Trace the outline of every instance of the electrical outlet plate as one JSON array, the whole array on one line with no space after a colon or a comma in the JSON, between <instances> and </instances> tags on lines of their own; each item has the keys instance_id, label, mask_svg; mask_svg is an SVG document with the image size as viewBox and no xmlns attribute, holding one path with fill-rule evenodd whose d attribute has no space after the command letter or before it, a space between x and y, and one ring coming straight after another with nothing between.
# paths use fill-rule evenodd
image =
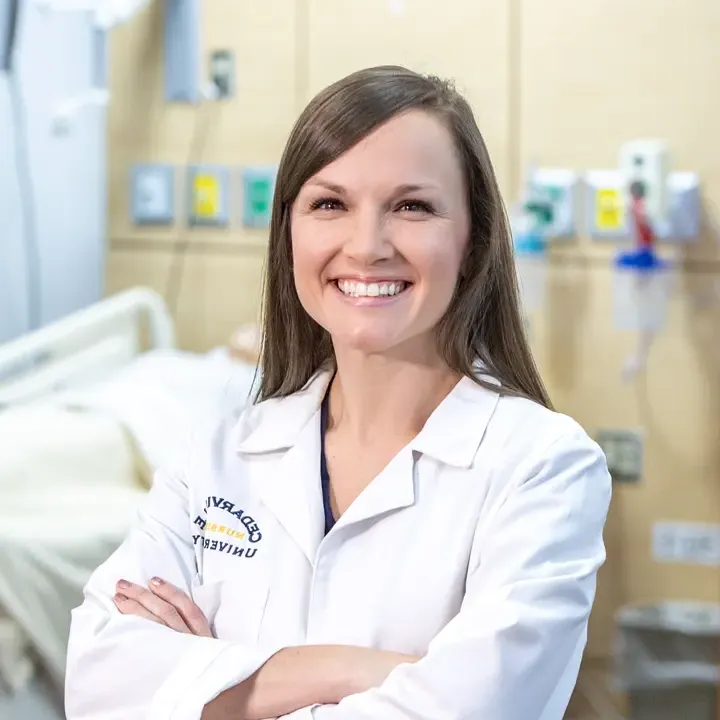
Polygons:
<instances>
[{"instance_id":1,"label":"electrical outlet plate","mask_svg":"<svg viewBox=\"0 0 720 720\"><path fill-rule=\"evenodd\" d=\"M702 523L661 521L653 524L652 531L652 546L653 558L656 562L711 566L720 566L720 525Z\"/></svg>"},{"instance_id":2,"label":"electrical outlet plate","mask_svg":"<svg viewBox=\"0 0 720 720\"><path fill-rule=\"evenodd\" d=\"M232 50L217 50L212 53L210 57L210 79L216 89L218 99L226 99L232 97L235 93L235 58Z\"/></svg>"},{"instance_id":3,"label":"electrical outlet plate","mask_svg":"<svg viewBox=\"0 0 720 720\"><path fill-rule=\"evenodd\" d=\"M644 439L642 431L623 429L604 429L597 432L596 440L605 454L609 471L614 481L624 483L637 483L642 479L643 471L643 451Z\"/></svg>"},{"instance_id":4,"label":"electrical outlet plate","mask_svg":"<svg viewBox=\"0 0 720 720\"><path fill-rule=\"evenodd\" d=\"M243 206L242 221L244 226L250 228L265 228L269 227L271 215L277 168L273 167L250 167L242 170L242 184Z\"/></svg>"},{"instance_id":5,"label":"electrical outlet plate","mask_svg":"<svg viewBox=\"0 0 720 720\"><path fill-rule=\"evenodd\" d=\"M174 222L175 212L175 170L173 166L158 164L142 164L131 167L131 214L134 223L140 225L169 225Z\"/></svg>"},{"instance_id":6,"label":"electrical outlet plate","mask_svg":"<svg viewBox=\"0 0 720 720\"><path fill-rule=\"evenodd\" d=\"M555 239L571 239L577 234L576 222L577 200L578 174L572 170L557 168L538 168L533 171L532 180L533 185L539 187L551 200L554 212L553 222L548 229L548 237Z\"/></svg>"},{"instance_id":7,"label":"electrical outlet plate","mask_svg":"<svg viewBox=\"0 0 720 720\"><path fill-rule=\"evenodd\" d=\"M191 226L210 226L223 227L229 224L229 193L230 174L228 168L222 166L202 165L188 167L188 221Z\"/></svg>"},{"instance_id":8,"label":"electrical outlet plate","mask_svg":"<svg viewBox=\"0 0 720 720\"><path fill-rule=\"evenodd\" d=\"M593 239L601 241L621 241L630 239L630 228L625 197L625 183L624 174L618 170L593 170L586 174L585 179L587 216L586 220L587 232ZM700 231L701 202L699 177L696 173L684 172L674 172L669 174L667 179L668 205L668 217L665 222L657 224L655 232L659 242L684 244L697 240Z\"/></svg>"}]
</instances>

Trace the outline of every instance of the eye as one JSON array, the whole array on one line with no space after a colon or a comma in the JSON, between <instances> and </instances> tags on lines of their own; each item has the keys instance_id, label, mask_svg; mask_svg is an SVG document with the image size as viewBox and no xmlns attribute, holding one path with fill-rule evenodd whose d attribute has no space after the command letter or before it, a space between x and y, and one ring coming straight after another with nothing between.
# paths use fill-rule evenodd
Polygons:
<instances>
[{"instance_id":1,"label":"eye","mask_svg":"<svg viewBox=\"0 0 720 720\"><path fill-rule=\"evenodd\" d=\"M310 207L311 211L319 210L330 211L339 210L344 208L343 202L336 198L328 197L326 198L320 198L312 202Z\"/></svg>"},{"instance_id":2,"label":"eye","mask_svg":"<svg viewBox=\"0 0 720 720\"><path fill-rule=\"evenodd\" d=\"M397 207L398 210L402 212L434 214L434 209L431 204L426 201L413 199L408 199L401 202Z\"/></svg>"}]
</instances>

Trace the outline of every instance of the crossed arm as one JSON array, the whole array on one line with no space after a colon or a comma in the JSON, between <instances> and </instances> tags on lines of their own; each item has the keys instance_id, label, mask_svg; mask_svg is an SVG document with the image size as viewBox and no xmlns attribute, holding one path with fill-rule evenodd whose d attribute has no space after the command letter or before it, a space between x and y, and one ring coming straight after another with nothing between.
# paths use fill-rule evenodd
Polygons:
<instances>
[{"instance_id":1,"label":"crossed arm","mask_svg":"<svg viewBox=\"0 0 720 720\"><path fill-rule=\"evenodd\" d=\"M368 648L339 646L302 646L281 649L246 680L230 688L208 703L202 713L202 720L262 720L279 717L313 705L330 705L339 703L344 697L379 686L393 669L402 663L416 661L418 657ZM212 633L208 620L185 592L159 578L153 578L146 587L120 580L117 586L118 592L113 599L120 613L149 620L179 633L211 638Z\"/></svg>"},{"instance_id":2,"label":"crossed arm","mask_svg":"<svg viewBox=\"0 0 720 720\"><path fill-rule=\"evenodd\" d=\"M155 483L155 495L141 527L109 562L99 569L86 590L86 601L74 617L68 661L67 720L151 717L155 720L259 720L282 716L296 720L561 720L574 686L586 638L587 622L594 596L596 574L605 557L602 534L610 496L610 482L604 459L597 446L577 435L567 435L524 464L509 481L507 495L475 535L480 557L469 572L462 610L435 638L420 660L358 647L251 648L213 639L189 606L163 618L164 627L121 599L115 604L116 582L123 576L132 584L122 593L128 602L139 602L134 593L145 592L167 602L148 579L163 572L165 593L190 586L187 565L172 562L185 551L183 527L187 528L187 490L179 481Z\"/></svg>"}]
</instances>

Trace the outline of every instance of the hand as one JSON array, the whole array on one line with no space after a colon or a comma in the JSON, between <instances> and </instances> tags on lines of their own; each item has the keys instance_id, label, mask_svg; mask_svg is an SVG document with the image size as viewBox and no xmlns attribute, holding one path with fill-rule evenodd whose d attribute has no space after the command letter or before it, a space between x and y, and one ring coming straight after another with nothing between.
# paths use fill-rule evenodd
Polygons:
<instances>
[{"instance_id":1,"label":"hand","mask_svg":"<svg viewBox=\"0 0 720 720\"><path fill-rule=\"evenodd\" d=\"M182 633L205 637L213 637L209 624L203 613L188 595L173 585L158 578L152 578L148 589L121 579L118 583L113 601L121 614L142 617Z\"/></svg>"}]
</instances>

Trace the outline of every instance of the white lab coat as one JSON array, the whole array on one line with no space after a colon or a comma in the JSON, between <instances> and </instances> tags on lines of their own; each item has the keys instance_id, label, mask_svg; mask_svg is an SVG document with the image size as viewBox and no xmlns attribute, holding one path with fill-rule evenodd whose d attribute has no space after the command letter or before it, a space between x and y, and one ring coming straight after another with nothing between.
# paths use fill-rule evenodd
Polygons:
<instances>
[{"instance_id":1,"label":"white lab coat","mask_svg":"<svg viewBox=\"0 0 720 720\"><path fill-rule=\"evenodd\" d=\"M379 688L347 697L337 705L305 708L286 717L297 720L561 720L577 678L599 569L605 558L602 534L610 497L610 481L603 453L575 421L524 399L502 397L464 378L430 417L421 433L387 465L325 536L320 477L320 406L330 375L321 371L302 392L248 408L237 423L225 425L211 437L197 436L182 472L158 475L136 529L89 581L84 604L73 613L66 686L68 720L199 720L203 706L222 691L249 677L280 648L302 644L350 644L422 655L420 662L398 666ZM145 584L156 574L188 591L211 622L216 639L187 636L140 618L119 615L111 600L118 578Z\"/></svg>"}]
</instances>

